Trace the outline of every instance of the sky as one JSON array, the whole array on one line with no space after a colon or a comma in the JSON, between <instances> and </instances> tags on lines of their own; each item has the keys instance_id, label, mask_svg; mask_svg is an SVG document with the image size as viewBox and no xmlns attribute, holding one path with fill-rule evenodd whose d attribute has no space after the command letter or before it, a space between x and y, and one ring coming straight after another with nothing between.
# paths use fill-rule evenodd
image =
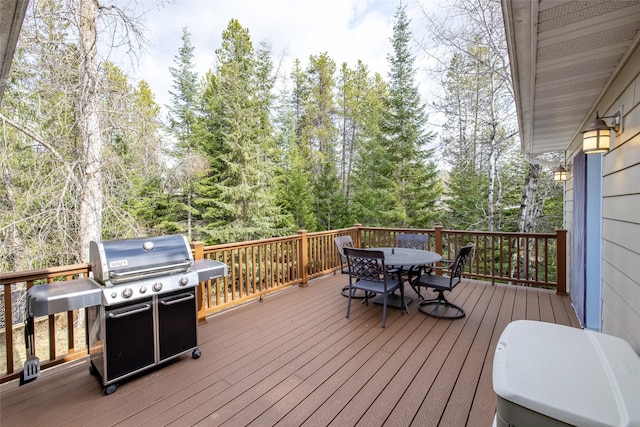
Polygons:
<instances>
[{"instance_id":1,"label":"sky","mask_svg":"<svg viewBox=\"0 0 640 427\"><path fill-rule=\"evenodd\" d=\"M144 79L149 83L158 103L164 108L170 101L169 91L173 82L168 67L175 66L174 60L182 43L181 36L184 27L188 27L194 51L196 70L201 76L214 67L215 51L221 44L221 36L231 19L235 18L249 33L255 48L262 41L268 41L276 58L282 57L282 65L288 77L294 59L299 59L303 68L308 64L308 57L326 52L335 62L338 70L344 61L353 69L360 59L373 72L379 72L385 79L389 70L387 55L392 53L391 38L393 34L393 23L399 0L177 0L172 4L154 7L153 0L141 0L141 4L150 10L143 19L146 36L151 44L141 58L137 67L129 64L118 64L136 80ZM403 0L415 38L423 37L424 27L423 13L415 0ZM420 67L420 60L425 56L416 48L416 68ZM426 78L419 72L418 79L422 80ZM434 0L421 0L427 4Z\"/></svg>"}]
</instances>

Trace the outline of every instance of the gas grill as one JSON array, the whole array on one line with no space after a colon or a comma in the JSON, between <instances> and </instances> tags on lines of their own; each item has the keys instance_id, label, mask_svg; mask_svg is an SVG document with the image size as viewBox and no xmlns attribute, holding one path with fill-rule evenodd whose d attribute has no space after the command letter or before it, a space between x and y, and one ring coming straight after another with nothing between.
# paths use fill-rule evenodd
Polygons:
<instances>
[{"instance_id":1,"label":"gas grill","mask_svg":"<svg viewBox=\"0 0 640 427\"><path fill-rule=\"evenodd\" d=\"M184 236L180 235L172 235L145 239L134 239L94 242L90 242L90 263L92 267L94 280L102 286L102 305L109 306L143 299L153 294L162 294L195 286L198 282L198 272L191 269L194 262L190 248Z\"/></svg>"},{"instance_id":2,"label":"gas grill","mask_svg":"<svg viewBox=\"0 0 640 427\"><path fill-rule=\"evenodd\" d=\"M89 337L90 372L101 379L104 395L115 392L121 380L189 352L194 359L200 357L200 351L197 347L197 307L196 288L198 283L227 275L227 265L211 260L194 261L190 247L182 234L149 238L91 242L89 250L93 279L77 279L67 284L55 286L39 284L29 290L28 309L30 317L87 307Z\"/></svg>"}]
</instances>

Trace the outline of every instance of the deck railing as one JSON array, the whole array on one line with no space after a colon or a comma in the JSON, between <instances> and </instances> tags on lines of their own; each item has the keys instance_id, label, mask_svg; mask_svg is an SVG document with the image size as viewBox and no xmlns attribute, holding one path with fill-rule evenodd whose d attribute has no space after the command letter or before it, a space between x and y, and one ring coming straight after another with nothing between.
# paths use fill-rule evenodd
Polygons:
<instances>
[{"instance_id":1,"label":"deck railing","mask_svg":"<svg viewBox=\"0 0 640 427\"><path fill-rule=\"evenodd\" d=\"M192 242L194 258L218 260L228 265L228 276L199 284L199 320L205 322L208 315L251 300L262 299L265 295L293 285L306 286L310 279L340 271L340 260L333 241L336 236L350 235L356 247L370 247L393 246L396 234L415 233L430 235L429 249L442 254L444 259L454 258L458 248L470 242L475 244L473 255L465 270L466 277L489 281L552 288L563 295L566 291L566 230L559 230L555 233L512 233L448 230L438 227L431 229L376 228L356 226L344 229L309 233L303 230L291 236L220 245L206 246L201 242ZM26 355L24 339L24 300L27 289L40 283L58 283L64 287L64 281L89 276L91 269L89 263L38 270L0 274L1 293L0 314L0 383L19 377ZM36 353L43 369L64 362L86 356L88 352L85 324L85 309L36 318Z\"/></svg>"}]
</instances>

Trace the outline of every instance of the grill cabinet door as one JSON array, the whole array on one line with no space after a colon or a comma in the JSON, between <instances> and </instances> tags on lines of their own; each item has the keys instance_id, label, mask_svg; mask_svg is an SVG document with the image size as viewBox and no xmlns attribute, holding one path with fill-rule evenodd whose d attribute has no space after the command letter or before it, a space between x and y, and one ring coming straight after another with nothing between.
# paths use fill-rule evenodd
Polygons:
<instances>
[{"instance_id":1,"label":"grill cabinet door","mask_svg":"<svg viewBox=\"0 0 640 427\"><path fill-rule=\"evenodd\" d=\"M197 310L195 288L191 288L184 291L179 291L160 296L158 299L158 323L159 345L159 360L162 361L178 355L197 347Z\"/></svg>"},{"instance_id":2,"label":"grill cabinet door","mask_svg":"<svg viewBox=\"0 0 640 427\"><path fill-rule=\"evenodd\" d=\"M113 306L105 309L105 320L106 338L105 342L106 364L106 383L117 379L154 365L155 361L154 325L152 297L141 301Z\"/></svg>"}]
</instances>

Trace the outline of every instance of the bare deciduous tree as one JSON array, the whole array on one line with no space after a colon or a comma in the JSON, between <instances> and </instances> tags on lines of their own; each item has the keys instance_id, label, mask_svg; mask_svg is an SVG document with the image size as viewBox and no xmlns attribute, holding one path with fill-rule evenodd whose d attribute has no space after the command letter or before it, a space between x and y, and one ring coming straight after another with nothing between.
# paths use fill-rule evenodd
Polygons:
<instances>
[{"instance_id":1,"label":"bare deciduous tree","mask_svg":"<svg viewBox=\"0 0 640 427\"><path fill-rule=\"evenodd\" d=\"M145 43L140 17L144 15L147 4L124 2L117 4L104 4L98 0L69 0L62 2L47 0L35 0L30 3L23 27L9 84L2 105L3 142L8 149L2 159L2 180L7 190L0 193L0 198L11 201L7 209L0 209L0 238L11 235L10 244L5 241L1 244L2 265L12 269L30 268L59 263L71 263L88 260L89 241L103 239L103 231L105 196L119 193L104 184L126 186L132 182L129 178L114 180L108 174L118 174L122 168L108 166L120 162L119 156L111 156L110 146L113 141L106 139L104 135L112 136L113 113L105 108L105 104L113 95L105 96L107 73L105 66L108 56L115 49L128 54L134 61ZM130 89L116 95L126 99L128 117L135 117ZM110 197L110 213L126 214L127 207L118 207L116 198ZM150 136L154 130L138 131L139 135ZM10 254L25 253L22 262ZM145 150L154 156L159 150ZM142 127L142 121L132 125Z\"/></svg>"}]
</instances>

